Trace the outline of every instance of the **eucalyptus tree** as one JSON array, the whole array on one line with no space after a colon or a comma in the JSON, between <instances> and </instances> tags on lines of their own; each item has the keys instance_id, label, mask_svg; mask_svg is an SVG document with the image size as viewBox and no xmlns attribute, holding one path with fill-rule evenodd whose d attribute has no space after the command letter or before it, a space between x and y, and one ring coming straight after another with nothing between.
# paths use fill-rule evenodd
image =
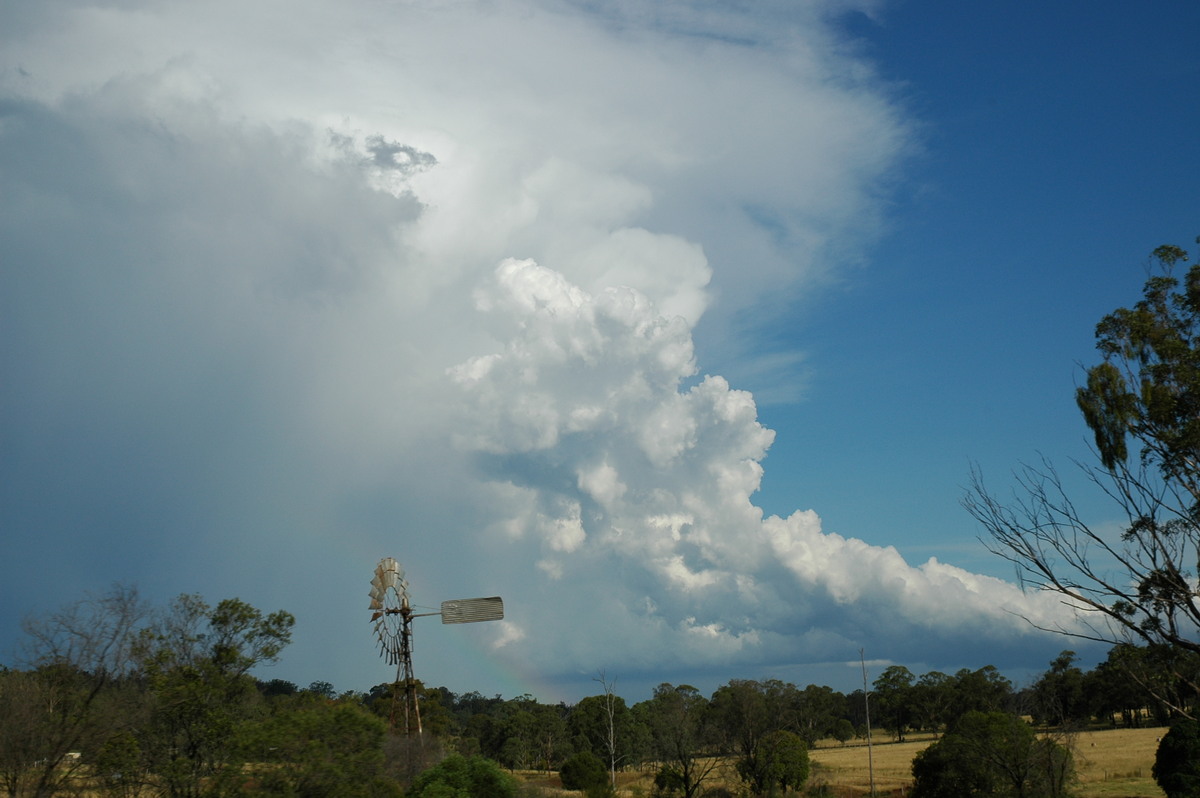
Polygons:
<instances>
[{"instance_id":1,"label":"eucalyptus tree","mask_svg":"<svg viewBox=\"0 0 1200 798\"><path fill-rule=\"evenodd\" d=\"M915 727L923 730L937 732L948 723L953 702L953 677L938 671L931 671L922 675L914 685L913 706L913 715Z\"/></svg>"},{"instance_id":2,"label":"eucalyptus tree","mask_svg":"<svg viewBox=\"0 0 1200 798\"><path fill-rule=\"evenodd\" d=\"M85 753L89 759L102 750L109 739L123 730L123 723L136 716L137 695L130 678L135 666L132 646L149 610L133 587L117 585L101 595L89 595L43 616L27 618L23 623L25 670L0 670L0 785L11 795L49 796L67 789L79 776Z\"/></svg>"},{"instance_id":3,"label":"eucalyptus tree","mask_svg":"<svg viewBox=\"0 0 1200 798\"><path fill-rule=\"evenodd\" d=\"M602 694L583 698L571 708L566 721L571 740L576 751L589 751L605 762L610 772L610 782L616 770L626 766L638 764L643 759L646 733L639 725L623 698L609 691Z\"/></svg>"},{"instance_id":4,"label":"eucalyptus tree","mask_svg":"<svg viewBox=\"0 0 1200 798\"><path fill-rule=\"evenodd\" d=\"M1094 696L1088 694L1084 671L1073 664L1077 658L1075 652L1067 650L1063 652L1051 662L1050 667L1034 685L1032 714L1035 721L1059 727L1086 722L1094 713L1094 707L1098 705Z\"/></svg>"},{"instance_id":5,"label":"eucalyptus tree","mask_svg":"<svg viewBox=\"0 0 1200 798\"><path fill-rule=\"evenodd\" d=\"M710 756L714 737L708 700L693 686L664 683L655 688L651 699L637 704L634 709L650 730L655 750L663 764L660 774L660 782L677 786L683 798L695 798L718 765L718 757Z\"/></svg>"},{"instance_id":6,"label":"eucalyptus tree","mask_svg":"<svg viewBox=\"0 0 1200 798\"><path fill-rule=\"evenodd\" d=\"M1067 798L1075 775L1071 751L1053 739L1039 736L1020 717L1004 712L982 712L972 711L957 719L942 739L917 754L912 763L913 783L911 798L982 798L986 796L1001 796L1005 798Z\"/></svg>"},{"instance_id":7,"label":"eucalyptus tree","mask_svg":"<svg viewBox=\"0 0 1200 798\"><path fill-rule=\"evenodd\" d=\"M1196 589L1200 551L1200 262L1188 266L1189 254L1177 246L1162 246L1153 251L1151 271L1138 302L1102 317L1094 332L1101 361L1087 369L1085 383L1076 390L1076 402L1094 438L1098 465L1082 466L1084 475L1108 497L1124 520L1119 534L1110 534L1105 524L1093 524L1077 506L1051 462L1019 469L1014 499L1007 502L989 491L977 469L963 504L988 532L990 550L1013 563L1027 587L1056 594L1068 605L1078 609L1076 622L1043 625L1063 634L1112 643L1139 642L1168 645L1200 654L1200 603Z\"/></svg>"},{"instance_id":8,"label":"eucalyptus tree","mask_svg":"<svg viewBox=\"0 0 1200 798\"><path fill-rule=\"evenodd\" d=\"M807 743L796 733L784 730L777 730L765 734L758 742L751 755L744 757L738 761L736 769L753 794L761 796L783 794L800 789L808 777L810 768Z\"/></svg>"},{"instance_id":9,"label":"eucalyptus tree","mask_svg":"<svg viewBox=\"0 0 1200 798\"><path fill-rule=\"evenodd\" d=\"M1013 687L1011 681L1007 678L992 664L973 670L965 667L956 672L948 684L950 691L950 705L947 709L947 722L951 723L958 718L970 711L987 712L1006 711L1010 709L1013 699Z\"/></svg>"},{"instance_id":10,"label":"eucalyptus tree","mask_svg":"<svg viewBox=\"0 0 1200 798\"><path fill-rule=\"evenodd\" d=\"M750 757L762 736L777 727L780 715L776 708L769 705L768 696L761 683L753 680L734 679L714 691L711 700L711 713L714 727L724 750L733 752L742 757Z\"/></svg>"},{"instance_id":11,"label":"eucalyptus tree","mask_svg":"<svg viewBox=\"0 0 1200 798\"><path fill-rule=\"evenodd\" d=\"M872 685L879 709L879 721L881 726L887 730L901 742L905 740L905 733L912 725L914 714L914 675L908 668L898 665L892 665L885 669Z\"/></svg>"},{"instance_id":12,"label":"eucalyptus tree","mask_svg":"<svg viewBox=\"0 0 1200 798\"><path fill-rule=\"evenodd\" d=\"M818 740L836 735L839 720L845 717L847 709L845 695L829 687L810 684L801 691L795 691L795 701L791 724L781 726L780 728L794 730L811 748Z\"/></svg>"},{"instance_id":13,"label":"eucalyptus tree","mask_svg":"<svg viewBox=\"0 0 1200 798\"><path fill-rule=\"evenodd\" d=\"M294 617L283 610L267 614L238 599L225 599L212 608L198 595L181 595L151 624L142 631L137 645L141 668L152 698L151 720L140 741L151 771L157 776L169 798L200 798L207 782L228 768L239 766L236 736L239 724L250 716L252 708L263 700L249 671L261 663L274 662L290 641Z\"/></svg>"}]
</instances>

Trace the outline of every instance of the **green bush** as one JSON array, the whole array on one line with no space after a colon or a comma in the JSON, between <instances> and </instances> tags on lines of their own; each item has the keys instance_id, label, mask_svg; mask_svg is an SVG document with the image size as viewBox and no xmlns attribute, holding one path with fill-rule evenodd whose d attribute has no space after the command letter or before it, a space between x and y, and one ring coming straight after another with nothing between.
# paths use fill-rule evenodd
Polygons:
<instances>
[{"instance_id":1,"label":"green bush","mask_svg":"<svg viewBox=\"0 0 1200 798\"><path fill-rule=\"evenodd\" d=\"M912 765L914 780L911 798L972 798L976 796L1010 796L1022 798L1065 798L1073 776L1073 764L1070 751L1052 740L1038 738L1031 727L1020 718L1007 713L971 711L962 716L941 739L916 756Z\"/></svg>"},{"instance_id":2,"label":"green bush","mask_svg":"<svg viewBox=\"0 0 1200 798\"><path fill-rule=\"evenodd\" d=\"M517 798L519 789L516 779L502 769L496 762L479 756L467 757L452 755L418 776L407 793L407 798Z\"/></svg>"},{"instance_id":3,"label":"green bush","mask_svg":"<svg viewBox=\"0 0 1200 798\"><path fill-rule=\"evenodd\" d=\"M683 794L685 782L683 776L677 769L670 765L663 765L655 776L653 794L654 798L670 798Z\"/></svg>"},{"instance_id":4,"label":"green bush","mask_svg":"<svg viewBox=\"0 0 1200 798\"><path fill-rule=\"evenodd\" d=\"M1200 798L1200 722L1192 720L1182 720L1175 723L1160 742L1152 771L1153 777L1169 798Z\"/></svg>"},{"instance_id":5,"label":"green bush","mask_svg":"<svg viewBox=\"0 0 1200 798\"><path fill-rule=\"evenodd\" d=\"M589 751L583 751L574 755L565 761L560 770L560 777L564 788L571 790L589 791L596 787L610 786L610 775L604 763L593 753Z\"/></svg>"}]
</instances>

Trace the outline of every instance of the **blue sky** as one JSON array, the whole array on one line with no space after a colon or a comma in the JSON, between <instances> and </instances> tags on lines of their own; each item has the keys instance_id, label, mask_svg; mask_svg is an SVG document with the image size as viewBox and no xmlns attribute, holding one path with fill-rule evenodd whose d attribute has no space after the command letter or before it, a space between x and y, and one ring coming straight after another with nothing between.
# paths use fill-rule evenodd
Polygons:
<instances>
[{"instance_id":1,"label":"blue sky","mask_svg":"<svg viewBox=\"0 0 1200 798\"><path fill-rule=\"evenodd\" d=\"M960 501L972 462L1000 489L1020 460L1088 458L1072 395L1101 315L1137 298L1149 250L1200 235L1195 132L1200 121L1199 11L1191 4L1078 4L800 3L341 2L189 5L159 2L10 4L0 41L0 663L16 657L20 619L123 580L158 602L185 591L294 612L296 640L269 676L359 690L392 678L370 640L366 593L375 561L389 555L405 564L418 605L474 595L504 595L505 623L418 629L417 676L453 690L572 699L591 693L602 669L635 701L661 680L711 689L731 678L774 677L854 689L860 649L877 669L894 662L920 672L995 664L1021 680L1072 642L1034 632L1013 613L1055 620L1060 609L1011 585L1011 570L984 550ZM1109 509L1084 497L1090 516L1104 523Z\"/></svg>"},{"instance_id":2,"label":"blue sky","mask_svg":"<svg viewBox=\"0 0 1200 798\"><path fill-rule=\"evenodd\" d=\"M972 461L997 484L1015 463L1047 455L1065 466L1070 458L1087 460L1089 434L1073 403L1083 366L1094 362L1094 323L1109 311L1138 298L1150 249L1168 241L1194 249L1198 159L1192 135L1200 86L1196 59L1185 42L1198 23L1194 9L1183 3L1156 4L1132 14L1118 3L1096 3L1083 15L1067 3L1020 10L1004 4L900 3L882 8L875 23L855 16L847 26L922 125L924 151L914 158L890 207L889 228L863 268L802 315L793 336L804 339L811 359L803 404L759 407L763 422L781 434L767 462L761 503L774 512L811 496L830 529L848 529L872 543L897 545L910 559L936 555L1003 575L1003 565L982 554L957 502ZM812 449L837 460L805 459L786 455Z\"/></svg>"}]
</instances>

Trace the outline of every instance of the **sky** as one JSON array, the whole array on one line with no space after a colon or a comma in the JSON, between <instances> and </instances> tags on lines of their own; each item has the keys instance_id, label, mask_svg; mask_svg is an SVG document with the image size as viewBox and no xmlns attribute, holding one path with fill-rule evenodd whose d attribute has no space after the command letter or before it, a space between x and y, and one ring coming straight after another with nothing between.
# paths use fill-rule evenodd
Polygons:
<instances>
[{"instance_id":1,"label":"sky","mask_svg":"<svg viewBox=\"0 0 1200 798\"><path fill-rule=\"evenodd\" d=\"M372 639L367 596L375 563L393 556L405 567L413 604L432 612L446 599L501 595L505 620L466 626L414 620L414 674L455 691L572 701L599 692L599 673L633 701L664 680L712 690L732 678L774 678L850 691L891 663L922 673L994 665L1020 683L1070 647L1094 664L1105 652L1028 625L1072 622L1053 598L1023 591L960 503L973 466L1002 492L1023 460L1088 460L1088 434L1072 402L1100 316L1137 299L1151 248L1200 235L1200 61L1196 4L929 2L850 0L731 2L540 0L328 0L239 2L16 0L0 8L0 662L19 662L20 621L122 582L160 605L185 592L294 613L294 642L262 676L360 691L395 677ZM1097 525L1113 521L1113 508L1081 492L1080 506Z\"/></svg>"}]
</instances>

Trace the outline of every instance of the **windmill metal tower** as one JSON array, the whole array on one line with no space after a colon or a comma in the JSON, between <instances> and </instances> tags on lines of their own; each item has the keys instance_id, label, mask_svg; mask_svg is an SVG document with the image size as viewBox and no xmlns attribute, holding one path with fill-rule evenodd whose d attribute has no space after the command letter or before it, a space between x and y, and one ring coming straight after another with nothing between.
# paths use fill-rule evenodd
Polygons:
<instances>
[{"instance_id":1,"label":"windmill metal tower","mask_svg":"<svg viewBox=\"0 0 1200 798\"><path fill-rule=\"evenodd\" d=\"M371 583L370 600L371 620L380 648L381 655L389 663L397 666L390 720L393 730L398 727L400 695L403 689L403 730L406 735L422 734L419 706L412 662L412 634L411 623L413 618L440 615L444 624L490 621L504 619L503 604L501 597L492 597L443 601L439 613L414 613L410 604L407 581L403 570L394 558L385 557L377 564Z\"/></svg>"}]
</instances>

